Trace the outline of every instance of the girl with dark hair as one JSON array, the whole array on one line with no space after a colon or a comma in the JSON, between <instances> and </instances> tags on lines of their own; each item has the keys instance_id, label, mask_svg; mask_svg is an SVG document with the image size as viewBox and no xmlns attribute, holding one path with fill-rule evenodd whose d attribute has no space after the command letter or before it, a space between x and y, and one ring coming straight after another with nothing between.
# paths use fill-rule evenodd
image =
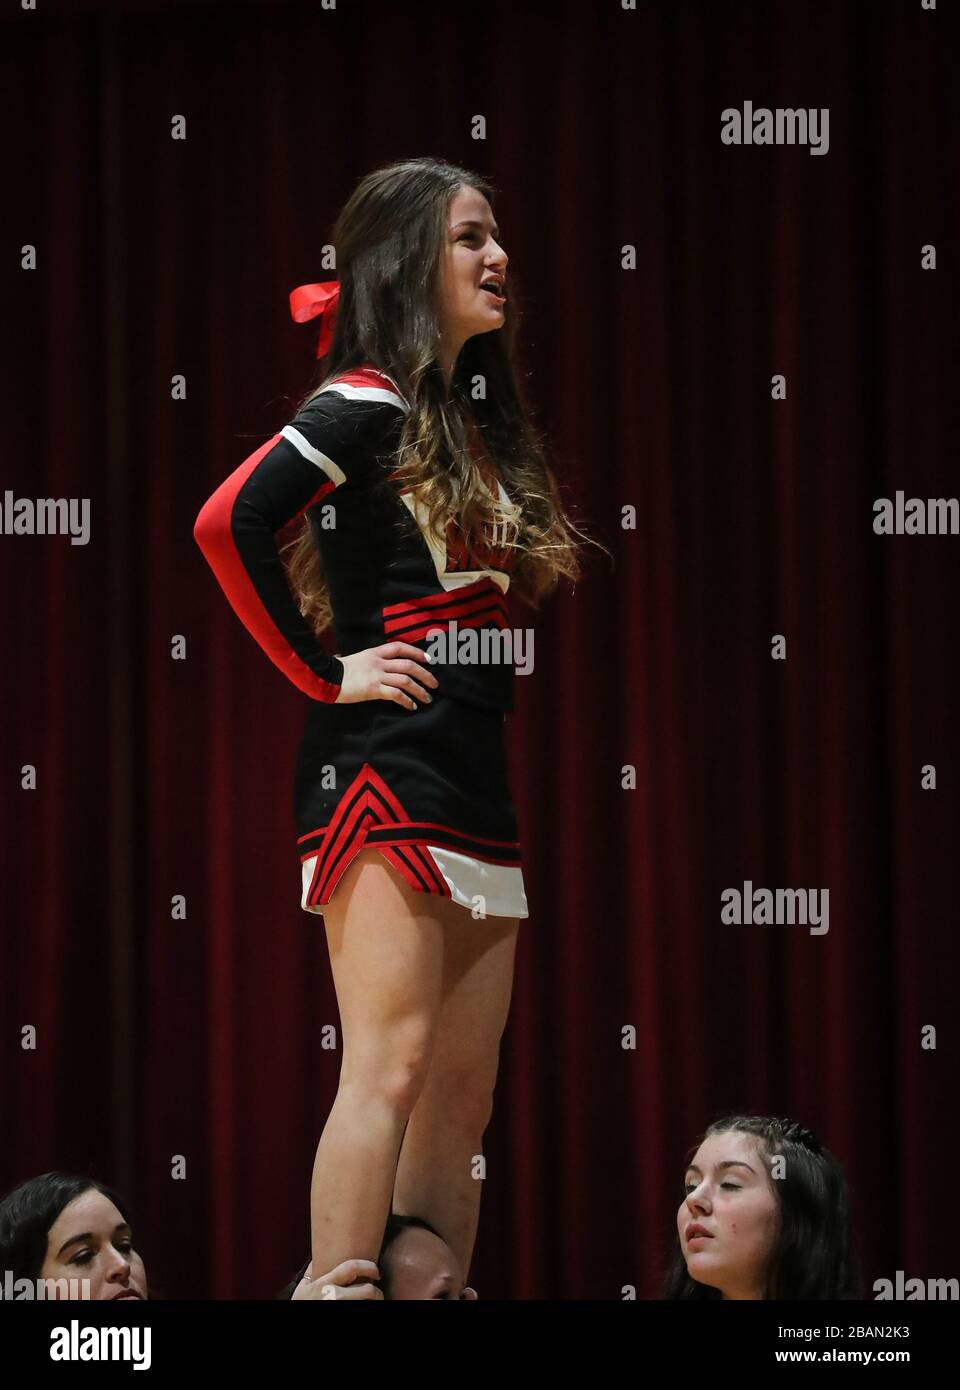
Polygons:
<instances>
[{"instance_id":1,"label":"girl with dark hair","mask_svg":"<svg viewBox=\"0 0 960 1390\"><path fill-rule=\"evenodd\" d=\"M500 1042L509 1008L518 922L528 915L516 819L508 782L502 729L513 698L514 657L504 595L510 587L535 607L563 576L577 578L579 531L564 513L558 486L521 401L513 365L513 279L491 208L492 185L467 170L427 158L401 161L364 176L341 212L332 233L340 280L295 290L290 309L301 320L324 305L324 374L292 419L221 484L195 520L194 535L235 611L270 658L310 700L293 792L303 909L323 916L342 1027L343 1055L338 1093L318 1145L311 1189L312 1268L329 1271L349 1257L376 1259L390 1209L428 1215L467 1272L475 1239L480 1192L473 1170L492 1106ZM274 535L299 518L301 529L284 570ZM337 655L328 654L317 639L332 618Z\"/></svg>"},{"instance_id":2,"label":"girl with dark hair","mask_svg":"<svg viewBox=\"0 0 960 1390\"><path fill-rule=\"evenodd\" d=\"M61 1172L48 1172L28 1180L0 1200L0 1279L9 1271L14 1279L54 1281L46 1286L51 1297L67 1296L72 1281L89 1280L89 1297L93 1300L147 1299L147 1282L143 1261L135 1249L127 1209L118 1194L94 1179Z\"/></svg>"},{"instance_id":3,"label":"girl with dark hair","mask_svg":"<svg viewBox=\"0 0 960 1390\"><path fill-rule=\"evenodd\" d=\"M859 1298L859 1280L853 1248L851 1215L843 1172L838 1162L810 1130L791 1120L758 1116L729 1116L710 1125L684 1172L684 1196L677 1214L678 1243L662 1294L665 1299L751 1300L843 1300Z\"/></svg>"}]
</instances>

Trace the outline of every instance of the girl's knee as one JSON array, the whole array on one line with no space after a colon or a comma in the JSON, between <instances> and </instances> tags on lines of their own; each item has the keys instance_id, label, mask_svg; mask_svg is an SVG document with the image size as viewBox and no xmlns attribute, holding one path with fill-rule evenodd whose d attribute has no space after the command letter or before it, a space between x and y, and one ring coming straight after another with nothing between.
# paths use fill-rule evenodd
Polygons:
<instances>
[{"instance_id":1,"label":"girl's knee","mask_svg":"<svg viewBox=\"0 0 960 1390\"><path fill-rule=\"evenodd\" d=\"M425 1030L416 1030L412 1036L396 1038L385 1047L364 1047L362 1052L345 1055L340 1081L341 1088L348 1088L368 1099L376 1099L398 1113L410 1113L423 1089L428 1075L430 1059L430 1044Z\"/></svg>"},{"instance_id":2,"label":"girl's knee","mask_svg":"<svg viewBox=\"0 0 960 1390\"><path fill-rule=\"evenodd\" d=\"M423 1095L423 1105L435 1113L448 1129L455 1129L462 1134L480 1137L485 1131L492 1117L494 1102L495 1079L486 1068L479 1068L474 1071L453 1071L437 1075L431 1074Z\"/></svg>"}]
</instances>

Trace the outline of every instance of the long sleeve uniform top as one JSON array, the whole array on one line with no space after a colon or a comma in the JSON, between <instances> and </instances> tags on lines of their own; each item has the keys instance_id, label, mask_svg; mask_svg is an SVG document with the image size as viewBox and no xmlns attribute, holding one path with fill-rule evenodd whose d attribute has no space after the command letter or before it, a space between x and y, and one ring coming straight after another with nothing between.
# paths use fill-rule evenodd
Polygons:
<instances>
[{"instance_id":1,"label":"long sleeve uniform top","mask_svg":"<svg viewBox=\"0 0 960 1390\"><path fill-rule=\"evenodd\" d=\"M414 490L389 481L407 402L392 379L368 366L342 374L304 405L295 418L244 460L205 502L194 524L193 535L237 615L276 666L311 700L335 703L343 680L343 662L323 648L293 596L274 536L302 513L307 516L329 586L336 650L345 655L397 639L427 647L431 627L507 629L506 602L512 551L497 544L497 535L468 549L454 519L442 541L429 533ZM433 696L447 695L503 712L512 710L514 668L495 641L484 660L448 659L430 665L439 682ZM507 509L513 508L502 483L488 476ZM407 524L397 529L398 507Z\"/></svg>"}]
</instances>

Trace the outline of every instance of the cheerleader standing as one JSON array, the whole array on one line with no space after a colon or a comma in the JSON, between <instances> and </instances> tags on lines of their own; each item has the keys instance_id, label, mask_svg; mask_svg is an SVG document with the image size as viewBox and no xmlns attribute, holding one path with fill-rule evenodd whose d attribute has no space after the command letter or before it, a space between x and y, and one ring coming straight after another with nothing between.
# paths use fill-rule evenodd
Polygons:
<instances>
[{"instance_id":1,"label":"cheerleader standing","mask_svg":"<svg viewBox=\"0 0 960 1390\"><path fill-rule=\"evenodd\" d=\"M390 1211L429 1220L469 1271L479 1212L482 1136L491 1114L501 1038L509 1010L518 922L528 916L517 823L508 783L503 733L514 695L506 597L511 581L534 606L562 574L577 575L574 533L517 394L510 361L506 257L492 216L489 185L469 172L427 158L388 166L364 178L340 215L333 237L341 269L339 282L302 287L290 297L296 319L323 313L320 346L327 373L290 421L226 479L200 510L193 533L231 604L268 656L309 700L293 793L301 907L323 918L341 1021L343 1050L338 1092L317 1147L310 1198L313 1268L330 1269L348 1257L375 1259ZM274 536L300 516L303 531L285 568ZM463 660L458 641L471 632L487 659ZM317 634L332 622L336 656L321 647ZM430 661L437 636L450 638Z\"/></svg>"}]
</instances>

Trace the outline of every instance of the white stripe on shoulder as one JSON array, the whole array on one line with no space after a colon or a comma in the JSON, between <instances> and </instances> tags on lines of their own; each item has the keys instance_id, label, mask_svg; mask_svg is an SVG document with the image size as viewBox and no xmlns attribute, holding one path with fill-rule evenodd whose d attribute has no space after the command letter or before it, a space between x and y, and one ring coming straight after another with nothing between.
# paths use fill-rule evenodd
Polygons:
<instances>
[{"instance_id":1,"label":"white stripe on shoulder","mask_svg":"<svg viewBox=\"0 0 960 1390\"><path fill-rule=\"evenodd\" d=\"M345 482L346 476L334 461L317 449L297 430L293 426L288 424L278 432L291 442L301 455L322 470L338 487Z\"/></svg>"},{"instance_id":2,"label":"white stripe on shoulder","mask_svg":"<svg viewBox=\"0 0 960 1390\"><path fill-rule=\"evenodd\" d=\"M345 382L336 382L322 388L316 395L330 392L338 394L349 400L366 401L392 404L405 411L409 410L409 404L393 391L383 388L368 386L355 386Z\"/></svg>"}]
</instances>

